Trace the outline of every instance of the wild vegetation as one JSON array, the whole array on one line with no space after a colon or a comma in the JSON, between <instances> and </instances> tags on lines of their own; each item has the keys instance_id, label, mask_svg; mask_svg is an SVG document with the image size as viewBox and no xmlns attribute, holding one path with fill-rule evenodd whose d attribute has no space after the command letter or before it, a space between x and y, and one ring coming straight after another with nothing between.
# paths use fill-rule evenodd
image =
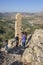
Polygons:
<instances>
[{"instance_id":1,"label":"wild vegetation","mask_svg":"<svg viewBox=\"0 0 43 65\"><path fill-rule=\"evenodd\" d=\"M10 21L1 21L0 19L0 44L7 39L13 38L14 36L14 30L15 32L13 25L14 27L14 22Z\"/></svg>"},{"instance_id":2,"label":"wild vegetation","mask_svg":"<svg viewBox=\"0 0 43 65\"><path fill-rule=\"evenodd\" d=\"M32 24L28 21L30 20L27 20L25 17L22 21L22 30L27 32L29 34L34 33L35 29L43 29L43 24Z\"/></svg>"}]
</instances>

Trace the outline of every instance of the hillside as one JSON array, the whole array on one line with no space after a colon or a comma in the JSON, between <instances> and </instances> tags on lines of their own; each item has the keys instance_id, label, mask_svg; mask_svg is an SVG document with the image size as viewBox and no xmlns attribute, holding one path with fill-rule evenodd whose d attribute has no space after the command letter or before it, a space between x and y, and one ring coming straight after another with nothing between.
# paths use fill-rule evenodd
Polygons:
<instances>
[{"instance_id":1,"label":"hillside","mask_svg":"<svg viewBox=\"0 0 43 65\"><path fill-rule=\"evenodd\" d=\"M15 37L14 36L14 22L10 21L7 21L3 22L5 21L0 21L0 42L1 42L7 39ZM11 34L12 34L12 35L11 36Z\"/></svg>"}]
</instances>

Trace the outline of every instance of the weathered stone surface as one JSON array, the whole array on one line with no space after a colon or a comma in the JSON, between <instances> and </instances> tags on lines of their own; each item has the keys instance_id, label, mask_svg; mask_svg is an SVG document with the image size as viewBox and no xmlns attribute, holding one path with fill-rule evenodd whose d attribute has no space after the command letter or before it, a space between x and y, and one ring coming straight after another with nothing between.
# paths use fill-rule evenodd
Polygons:
<instances>
[{"instance_id":1,"label":"weathered stone surface","mask_svg":"<svg viewBox=\"0 0 43 65\"><path fill-rule=\"evenodd\" d=\"M29 62L33 63L30 65L43 65L43 29L37 29L34 33L31 40L28 48L27 48L23 54L22 61L25 63L31 63Z\"/></svg>"},{"instance_id":2,"label":"weathered stone surface","mask_svg":"<svg viewBox=\"0 0 43 65\"><path fill-rule=\"evenodd\" d=\"M16 45L15 40L16 39L9 39L8 42L8 47L11 48L12 48Z\"/></svg>"},{"instance_id":3,"label":"weathered stone surface","mask_svg":"<svg viewBox=\"0 0 43 65\"><path fill-rule=\"evenodd\" d=\"M18 12L15 18L16 19L15 24L15 35L16 37L18 33L19 37L20 38L21 38L21 34L22 30L21 32L22 20L22 15L19 13Z\"/></svg>"}]
</instances>

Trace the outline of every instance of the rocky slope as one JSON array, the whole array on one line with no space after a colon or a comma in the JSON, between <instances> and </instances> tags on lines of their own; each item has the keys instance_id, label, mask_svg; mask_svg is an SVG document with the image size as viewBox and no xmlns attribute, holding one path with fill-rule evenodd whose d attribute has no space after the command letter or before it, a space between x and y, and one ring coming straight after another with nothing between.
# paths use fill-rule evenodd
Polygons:
<instances>
[{"instance_id":1,"label":"rocky slope","mask_svg":"<svg viewBox=\"0 0 43 65\"><path fill-rule=\"evenodd\" d=\"M31 39L26 46L27 46L29 47L24 48L21 46L20 45L17 49L16 47L12 49L7 53L5 54L4 52L4 57L5 58L0 58L0 62L1 60L3 63L3 64L0 63L0 65L39 65L43 65L43 29L36 29L34 33L31 38ZM0 56L1 57L2 56L3 57L3 55ZM28 45L29 45L30 46L28 46ZM3 61L2 60L3 59Z\"/></svg>"},{"instance_id":2,"label":"rocky slope","mask_svg":"<svg viewBox=\"0 0 43 65\"><path fill-rule=\"evenodd\" d=\"M34 33L31 40L29 44L29 46L25 51L23 54L22 60L24 64L29 65L43 65L43 29L37 29Z\"/></svg>"}]
</instances>

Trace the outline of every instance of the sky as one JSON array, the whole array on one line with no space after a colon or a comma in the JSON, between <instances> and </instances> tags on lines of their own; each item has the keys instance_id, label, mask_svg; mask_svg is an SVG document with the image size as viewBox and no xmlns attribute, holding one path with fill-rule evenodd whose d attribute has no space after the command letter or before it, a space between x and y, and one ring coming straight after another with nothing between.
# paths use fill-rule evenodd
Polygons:
<instances>
[{"instance_id":1,"label":"sky","mask_svg":"<svg viewBox=\"0 0 43 65\"><path fill-rule=\"evenodd\" d=\"M43 0L0 0L0 12L38 12L43 11Z\"/></svg>"}]
</instances>

